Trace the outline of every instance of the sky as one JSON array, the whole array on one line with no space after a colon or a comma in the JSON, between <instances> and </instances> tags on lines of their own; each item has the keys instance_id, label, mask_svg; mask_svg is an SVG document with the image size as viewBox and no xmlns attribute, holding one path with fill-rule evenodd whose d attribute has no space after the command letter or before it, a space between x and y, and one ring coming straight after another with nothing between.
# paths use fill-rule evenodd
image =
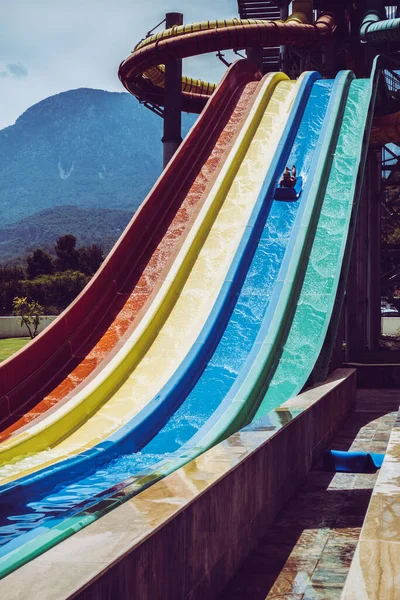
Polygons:
<instances>
[{"instance_id":1,"label":"sky","mask_svg":"<svg viewBox=\"0 0 400 600\"><path fill-rule=\"evenodd\" d=\"M186 23L237 16L237 0L29 0L2 0L0 30L0 129L12 124L29 107L47 97L66 90L87 87L116 91L125 91L117 77L118 66L145 34L164 18L166 12L182 12ZM184 60L184 74L218 82L226 68L213 54ZM231 61L235 58L233 53L226 52L226 58Z\"/></svg>"}]
</instances>

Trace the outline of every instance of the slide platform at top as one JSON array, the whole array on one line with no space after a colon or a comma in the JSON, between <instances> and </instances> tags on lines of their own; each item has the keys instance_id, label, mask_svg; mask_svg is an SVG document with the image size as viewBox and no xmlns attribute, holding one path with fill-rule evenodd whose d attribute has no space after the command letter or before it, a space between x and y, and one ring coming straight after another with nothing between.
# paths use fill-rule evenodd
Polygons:
<instances>
[{"instance_id":1,"label":"slide platform at top","mask_svg":"<svg viewBox=\"0 0 400 600\"><path fill-rule=\"evenodd\" d=\"M180 246L188 233L222 167L225 157L238 135L247 113L251 107L254 89L261 76L252 64L239 60L227 73L198 121L133 218L120 239L89 284L73 303L41 334L22 350L0 365L0 424L5 431L0 439L4 440L21 428L27 427L32 419L70 398L101 369L140 321L169 271Z\"/></svg>"}]
</instances>

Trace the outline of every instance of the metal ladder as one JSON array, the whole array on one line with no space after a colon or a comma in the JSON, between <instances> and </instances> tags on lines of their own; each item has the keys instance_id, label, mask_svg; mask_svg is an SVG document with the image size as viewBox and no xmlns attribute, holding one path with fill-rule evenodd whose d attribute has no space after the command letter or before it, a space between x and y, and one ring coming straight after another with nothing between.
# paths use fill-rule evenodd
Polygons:
<instances>
[{"instance_id":1,"label":"metal ladder","mask_svg":"<svg viewBox=\"0 0 400 600\"><path fill-rule=\"evenodd\" d=\"M239 14L242 19L260 19L272 21L280 19L280 4L279 0L238 0L238 8ZM278 45L277 47L268 47L263 49L263 69L264 73L271 71L279 71L279 63L280 49Z\"/></svg>"}]
</instances>

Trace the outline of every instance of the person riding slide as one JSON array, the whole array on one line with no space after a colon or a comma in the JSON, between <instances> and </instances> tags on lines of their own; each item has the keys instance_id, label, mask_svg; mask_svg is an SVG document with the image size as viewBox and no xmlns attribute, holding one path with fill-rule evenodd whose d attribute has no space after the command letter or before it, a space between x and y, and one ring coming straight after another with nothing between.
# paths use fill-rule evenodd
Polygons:
<instances>
[{"instance_id":1,"label":"person riding slide","mask_svg":"<svg viewBox=\"0 0 400 600\"><path fill-rule=\"evenodd\" d=\"M296 173L296 167L297 166L293 165L291 171L290 170L288 166L286 166L281 179L280 182L280 187L285 187L292 188L295 186L297 178Z\"/></svg>"}]
</instances>

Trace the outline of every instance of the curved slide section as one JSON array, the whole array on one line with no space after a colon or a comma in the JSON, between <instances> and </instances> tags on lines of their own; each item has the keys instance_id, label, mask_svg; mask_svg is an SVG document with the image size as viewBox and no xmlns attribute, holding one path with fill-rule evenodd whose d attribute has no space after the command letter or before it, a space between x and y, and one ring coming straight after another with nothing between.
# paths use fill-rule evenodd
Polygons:
<instances>
[{"instance_id":1,"label":"curved slide section","mask_svg":"<svg viewBox=\"0 0 400 600\"><path fill-rule=\"evenodd\" d=\"M400 42L400 18L386 19L385 3L381 0L372 0L370 3L371 7L365 14L360 27L360 38L363 42L371 43ZM396 113L375 117L371 128L370 143L372 146L381 147L386 144L391 143L396 143L400 141L400 112ZM394 65L395 69L399 65Z\"/></svg>"},{"instance_id":2,"label":"curved slide section","mask_svg":"<svg viewBox=\"0 0 400 600\"><path fill-rule=\"evenodd\" d=\"M147 37L137 44L133 52L135 53L144 48L168 39L171 45L172 38L179 38L193 34L197 36L199 43L202 39L202 32L212 30L219 30L226 34L243 27L254 26L255 25L262 30L266 26L266 21L261 19L244 19L232 18L234 19L207 21L172 27ZM215 84L186 76L182 76L182 92L188 92L192 95L210 95L216 87ZM150 81L156 86L162 88L165 84L165 69L163 65L158 65L150 68L143 73L145 79ZM294 13L288 18L287 23L307 24L307 17L302 13ZM281 21L273 21L280 26Z\"/></svg>"},{"instance_id":3,"label":"curved slide section","mask_svg":"<svg viewBox=\"0 0 400 600\"><path fill-rule=\"evenodd\" d=\"M168 380L195 341L224 281L230 263L247 225L251 211L279 140L296 90L296 83L288 81L285 75L278 73L266 77L252 110L209 196L175 262L174 267L160 290L160 300L154 299L155 311L150 311L120 352L106 368L97 382L93 380L93 391L83 399L76 398L26 432L1 445L0 454L2 462L27 454L17 463L13 460L0 469L0 476L12 479L94 445L122 426L143 408ZM32 455L39 450L44 450L42 454Z\"/></svg>"},{"instance_id":4,"label":"curved slide section","mask_svg":"<svg viewBox=\"0 0 400 600\"><path fill-rule=\"evenodd\" d=\"M4 440L56 405L69 400L104 364L123 343L124 339L139 322L170 268L182 242L186 237L241 128L253 101L259 75L250 63L238 61L229 70L201 116L175 156L135 215L117 244L90 283L66 311L38 337L18 353L0 365L0 424L9 426L0 438Z\"/></svg>"},{"instance_id":5,"label":"curved slide section","mask_svg":"<svg viewBox=\"0 0 400 600\"><path fill-rule=\"evenodd\" d=\"M279 157L275 156L273 165L260 193L258 212L253 211L252 220L257 221L257 214L261 214L259 228L264 223L260 241L254 255L232 317L226 329L218 348L224 352L229 343L230 359L234 368L236 357L242 355L241 360L245 362L245 356L249 353L247 335L237 337L240 314L248 322L267 309L273 288L280 285L276 278L289 240L296 230L294 226L299 208L299 202L292 205L272 201L277 180L287 160L296 159L305 179L312 176L312 157L317 146L316 142L328 102L331 86L328 81L313 85L315 75L306 78L302 85L302 92L297 98L279 150ZM139 455L123 455L124 446L120 445L117 451L122 455L106 468L103 463L98 473L88 476L78 484L76 479L77 471L72 468L68 476L64 472L63 479L72 483L61 488L58 503L54 496L53 512L50 507L52 501L49 495L56 483L53 477L44 482L38 478L37 493L33 504L39 512L47 505L49 525L42 524L45 529L59 521L56 513L66 508L65 498L75 499L76 511L79 507L79 501L87 498L87 490L104 492L104 486L113 481L120 481L127 472L140 477L144 466L141 459L145 454L153 463L158 461L153 451L146 447ZM188 416L188 421L198 419L207 422L208 418L201 405L192 398L189 403L198 409L191 415L187 404L183 404L174 426L180 424L171 438L169 424L159 433L164 445L163 454L169 449L173 454L177 444L181 444L182 436L191 438L191 432L184 420L184 415ZM13 494L1 494L2 505L17 508L26 496L31 499L35 486L18 481ZM3 549L3 553L9 552L24 541L37 536L40 529L31 514L23 536L10 541ZM209 393L215 388L214 366L209 361L211 369L205 374L210 386ZM259 328L259 316L257 322L251 329L251 338L256 339ZM207 409L211 413L215 407L215 398L211 397ZM126 440L125 451L135 442L135 437ZM203 400L208 397L202 381L199 388L203 390ZM149 446L161 444L157 435ZM54 532L48 531L46 539L54 538ZM278 223L283 230L274 231ZM229 370L225 369L225 376L229 377ZM307 115L302 116L307 104ZM254 292L249 304L249 293ZM248 311L252 304L255 312ZM24 528L19 520L20 532ZM68 512L74 511L69 505ZM265 274L265 265L269 267ZM88 463L86 472L90 471ZM310 141L310 128L312 132Z\"/></svg>"},{"instance_id":6,"label":"curved slide section","mask_svg":"<svg viewBox=\"0 0 400 600\"><path fill-rule=\"evenodd\" d=\"M400 18L386 19L386 3L382 0L369 0L367 6L369 3L369 8L363 18L360 28L359 34L362 42L376 43L389 42L396 42L400 41Z\"/></svg>"},{"instance_id":7,"label":"curved slide section","mask_svg":"<svg viewBox=\"0 0 400 600\"><path fill-rule=\"evenodd\" d=\"M164 93L162 88L146 76L152 69L172 59L181 59L206 53L229 49L237 50L254 46L303 45L311 46L321 44L335 31L336 25L334 13L326 12L313 24L303 23L301 18L295 15L286 22L253 20L213 21L205 23L198 23L190 26L176 27L144 40L119 67L119 78L127 90L140 99L162 106ZM209 95L213 89L212 85L195 80L189 91L182 91L182 111L200 113ZM183 81L183 88L185 88L187 81Z\"/></svg>"}]
</instances>

